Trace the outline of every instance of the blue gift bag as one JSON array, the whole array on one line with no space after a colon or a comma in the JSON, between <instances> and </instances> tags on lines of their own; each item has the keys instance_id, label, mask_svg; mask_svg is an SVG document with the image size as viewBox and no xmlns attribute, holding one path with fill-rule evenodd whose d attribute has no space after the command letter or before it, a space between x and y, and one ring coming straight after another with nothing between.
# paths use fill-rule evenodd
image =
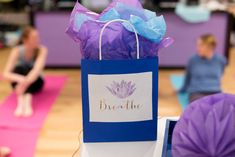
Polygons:
<instances>
[{"instance_id":1,"label":"blue gift bag","mask_svg":"<svg viewBox=\"0 0 235 157\"><path fill-rule=\"evenodd\" d=\"M157 139L157 119L158 97L158 58L139 59L139 46L137 33L135 33L137 42L137 59L131 60L102 60L102 54L101 50L102 36L104 30L110 23L119 21L123 22L127 22L127 21L117 19L106 23L100 33L99 49L99 56L100 60L82 60L81 66L82 76L82 96L83 118L83 138L84 142L118 142L141 141L153 141Z\"/></svg>"}]
</instances>

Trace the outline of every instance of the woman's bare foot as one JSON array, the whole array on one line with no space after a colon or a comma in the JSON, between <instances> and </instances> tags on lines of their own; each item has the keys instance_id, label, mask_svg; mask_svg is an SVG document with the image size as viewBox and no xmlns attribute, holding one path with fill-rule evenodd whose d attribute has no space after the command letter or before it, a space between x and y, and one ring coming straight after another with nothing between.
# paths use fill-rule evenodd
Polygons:
<instances>
[{"instance_id":1,"label":"woman's bare foot","mask_svg":"<svg viewBox=\"0 0 235 157\"><path fill-rule=\"evenodd\" d=\"M33 110L31 106L27 106L25 109L24 114L23 113L24 117L29 117L33 115Z\"/></svg>"},{"instance_id":2,"label":"woman's bare foot","mask_svg":"<svg viewBox=\"0 0 235 157\"><path fill-rule=\"evenodd\" d=\"M18 117L22 116L23 114L23 105L17 105L17 107L14 113L15 116Z\"/></svg>"},{"instance_id":3,"label":"woman's bare foot","mask_svg":"<svg viewBox=\"0 0 235 157\"><path fill-rule=\"evenodd\" d=\"M10 149L6 147L0 147L0 157L8 157L6 156L10 155Z\"/></svg>"},{"instance_id":4,"label":"woman's bare foot","mask_svg":"<svg viewBox=\"0 0 235 157\"><path fill-rule=\"evenodd\" d=\"M18 117L22 116L24 111L24 107L23 104L25 103L24 100L24 95L19 95L17 99L18 99L17 102L18 100L17 105L17 107L14 113L15 116Z\"/></svg>"},{"instance_id":5,"label":"woman's bare foot","mask_svg":"<svg viewBox=\"0 0 235 157\"><path fill-rule=\"evenodd\" d=\"M32 95L30 94L26 94L25 97L24 113L25 118L26 117L29 117L33 115L32 100Z\"/></svg>"}]
</instances>

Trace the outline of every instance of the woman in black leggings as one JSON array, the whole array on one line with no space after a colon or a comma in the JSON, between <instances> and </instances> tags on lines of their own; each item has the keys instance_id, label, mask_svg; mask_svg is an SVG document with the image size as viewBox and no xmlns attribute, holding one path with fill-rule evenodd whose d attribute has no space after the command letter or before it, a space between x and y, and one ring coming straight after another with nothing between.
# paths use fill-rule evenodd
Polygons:
<instances>
[{"instance_id":1,"label":"woman in black leggings","mask_svg":"<svg viewBox=\"0 0 235 157\"><path fill-rule=\"evenodd\" d=\"M18 101L17 106L15 112L15 116L23 116L28 117L33 114L32 103L32 95L37 92L41 90L44 84L44 81L42 76L42 72L44 68L45 63L47 54L47 49L39 44L39 37L38 33L36 29L31 27L24 28L22 35L22 44L14 48L11 53L6 66L3 74L4 78L10 81L13 88L16 92L18 97Z\"/></svg>"}]
</instances>

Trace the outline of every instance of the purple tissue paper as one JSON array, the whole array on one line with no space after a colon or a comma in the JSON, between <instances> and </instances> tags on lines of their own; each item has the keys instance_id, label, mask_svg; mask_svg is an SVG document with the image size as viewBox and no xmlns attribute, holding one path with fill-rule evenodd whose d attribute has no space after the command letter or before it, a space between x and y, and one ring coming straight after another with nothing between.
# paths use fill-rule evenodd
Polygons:
<instances>
[{"instance_id":1,"label":"purple tissue paper","mask_svg":"<svg viewBox=\"0 0 235 157\"><path fill-rule=\"evenodd\" d=\"M172 151L173 157L235 157L235 96L227 94L218 94L210 96L198 100L192 103L184 112L177 124L174 130L173 134L172 147Z\"/></svg>"},{"instance_id":2,"label":"purple tissue paper","mask_svg":"<svg viewBox=\"0 0 235 157\"><path fill-rule=\"evenodd\" d=\"M123 9L120 13L122 15L127 12L131 13L129 18L131 18L133 13L142 20L141 15L144 16L148 13L152 15L151 13L144 10L139 1L137 0L126 1L122 0L114 0L101 14L94 13L78 3L77 2L75 6L71 15L69 25L66 32L72 39L80 45L83 59L92 59L96 60L99 59L99 36L102 29L105 23L104 21L100 21L99 18L109 13L109 11L114 9L115 6L122 4L127 9ZM137 50L135 34L124 27L122 23L111 23L104 32L102 39L102 58L106 60L131 59L137 59ZM149 58L157 56L159 49L166 47L172 44L174 40L170 37L164 38L164 34L160 35L162 31L164 32L165 27L158 23L153 23L159 27L159 39L162 39L158 42L154 42L148 39L143 36L139 35L140 53L140 58Z\"/></svg>"}]
</instances>

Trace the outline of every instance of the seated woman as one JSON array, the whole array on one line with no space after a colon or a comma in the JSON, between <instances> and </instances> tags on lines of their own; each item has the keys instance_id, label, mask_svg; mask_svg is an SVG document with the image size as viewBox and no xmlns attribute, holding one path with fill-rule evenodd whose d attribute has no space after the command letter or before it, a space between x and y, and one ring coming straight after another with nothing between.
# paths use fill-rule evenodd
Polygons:
<instances>
[{"instance_id":1,"label":"seated woman","mask_svg":"<svg viewBox=\"0 0 235 157\"><path fill-rule=\"evenodd\" d=\"M190 94L189 98L191 102L205 96L221 92L221 79L227 62L225 58L224 57L219 55L214 52L216 47L216 39L213 35L209 34L205 34L207 35L203 35L198 39L197 44L197 49L198 53L192 57L188 63L186 71L186 76L183 88L179 91L182 92L187 92Z\"/></svg>"},{"instance_id":2,"label":"seated woman","mask_svg":"<svg viewBox=\"0 0 235 157\"><path fill-rule=\"evenodd\" d=\"M18 101L16 110L15 111L15 116L23 116L28 117L33 114L32 103L32 94L33 94L41 90L44 84L44 81L42 77L42 72L44 68L45 63L47 54L47 49L43 46L39 44L39 35L36 29L31 27L26 27L23 31L21 40L22 44L14 48L11 53L3 73L4 78L10 81L13 87L16 92L18 97L17 101Z\"/></svg>"},{"instance_id":3,"label":"seated woman","mask_svg":"<svg viewBox=\"0 0 235 157\"><path fill-rule=\"evenodd\" d=\"M6 156L10 155L10 149L6 147L0 147L0 157L8 157Z\"/></svg>"}]
</instances>

